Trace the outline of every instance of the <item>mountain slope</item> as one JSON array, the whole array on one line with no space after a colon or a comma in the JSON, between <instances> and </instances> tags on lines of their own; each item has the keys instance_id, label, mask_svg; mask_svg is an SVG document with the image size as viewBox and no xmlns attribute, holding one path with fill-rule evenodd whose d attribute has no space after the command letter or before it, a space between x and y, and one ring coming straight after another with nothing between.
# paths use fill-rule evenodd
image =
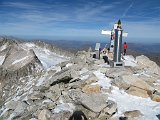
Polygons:
<instances>
[{"instance_id":1,"label":"mountain slope","mask_svg":"<svg viewBox=\"0 0 160 120\"><path fill-rule=\"evenodd\" d=\"M1 102L0 113L0 119L5 120L68 120L72 115L74 111L82 111L87 118L93 120L117 120L121 119L152 120L158 120L158 116L160 115L160 67L154 62L145 56L138 56L135 58L129 55L125 56L123 60L126 65L122 68L111 68L108 64L104 63L103 59L98 60L91 57L92 52L79 51L75 56L70 58L58 55L45 47L47 46L40 46L34 43L28 43L17 43L20 48L18 54L21 51L33 51L42 65L43 70L38 74L30 74L16 79L16 82L8 81L11 85L6 84L2 86L3 82L1 82L0 86L2 97L6 99ZM6 62L4 59L3 63L7 64L12 69L11 63L15 63L14 65L18 64L17 68L22 61L29 61L27 56L34 55L25 53L25 55L21 55L14 60Z\"/></svg>"}]
</instances>

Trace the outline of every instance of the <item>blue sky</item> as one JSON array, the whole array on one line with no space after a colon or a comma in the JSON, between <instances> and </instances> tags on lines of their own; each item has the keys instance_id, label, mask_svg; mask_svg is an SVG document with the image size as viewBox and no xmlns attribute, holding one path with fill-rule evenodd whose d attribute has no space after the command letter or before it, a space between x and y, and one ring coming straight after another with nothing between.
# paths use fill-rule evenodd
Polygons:
<instances>
[{"instance_id":1,"label":"blue sky","mask_svg":"<svg viewBox=\"0 0 160 120\"><path fill-rule=\"evenodd\" d=\"M99 0L0 0L0 35L9 35L17 37L28 38L40 38L58 40L94 40L99 41L104 40L109 38L101 34L101 29L108 30L112 29L114 23L121 19L124 31L128 32L129 34L127 41L136 42L136 41L149 42L160 42L160 0Z\"/></svg>"}]
</instances>

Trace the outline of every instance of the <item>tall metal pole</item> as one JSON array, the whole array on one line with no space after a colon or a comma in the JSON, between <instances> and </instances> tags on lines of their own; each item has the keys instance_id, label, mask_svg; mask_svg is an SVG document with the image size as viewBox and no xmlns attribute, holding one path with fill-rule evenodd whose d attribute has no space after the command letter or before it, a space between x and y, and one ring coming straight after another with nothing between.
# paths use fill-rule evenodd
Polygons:
<instances>
[{"instance_id":1,"label":"tall metal pole","mask_svg":"<svg viewBox=\"0 0 160 120\"><path fill-rule=\"evenodd\" d=\"M114 48L114 56L113 61L116 62L121 62L121 58L122 44L122 38L123 30L118 28L119 29L115 29L115 35Z\"/></svg>"},{"instance_id":2,"label":"tall metal pole","mask_svg":"<svg viewBox=\"0 0 160 120\"><path fill-rule=\"evenodd\" d=\"M121 57L122 45L122 36L125 37L127 37L128 33L123 32L122 25L120 20L119 19L117 24L114 24L114 27L113 31L107 31L109 30L105 31L103 29L101 33L107 35L111 35L111 42L112 46L114 43L114 47L113 51L114 49L113 54L114 52L113 56L113 60L111 61L110 62L111 67L123 67L124 65L123 61L121 61ZM112 35L114 38L114 40L112 40ZM114 32L114 36L113 34ZM111 46L110 48L112 48Z\"/></svg>"}]
</instances>

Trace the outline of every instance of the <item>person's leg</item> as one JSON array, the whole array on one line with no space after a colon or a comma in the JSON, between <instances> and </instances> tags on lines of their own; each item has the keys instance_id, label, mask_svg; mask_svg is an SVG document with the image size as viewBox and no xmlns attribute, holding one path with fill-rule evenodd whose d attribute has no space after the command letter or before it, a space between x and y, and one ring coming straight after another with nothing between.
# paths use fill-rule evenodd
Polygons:
<instances>
[{"instance_id":1,"label":"person's leg","mask_svg":"<svg viewBox=\"0 0 160 120\"><path fill-rule=\"evenodd\" d=\"M124 55L126 55L126 49L124 49Z\"/></svg>"}]
</instances>

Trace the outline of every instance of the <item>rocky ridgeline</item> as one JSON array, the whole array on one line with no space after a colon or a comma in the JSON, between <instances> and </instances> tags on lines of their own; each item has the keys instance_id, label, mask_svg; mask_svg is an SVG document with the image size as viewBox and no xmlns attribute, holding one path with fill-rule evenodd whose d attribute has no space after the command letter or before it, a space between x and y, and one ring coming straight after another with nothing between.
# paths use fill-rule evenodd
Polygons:
<instances>
[{"instance_id":1,"label":"rocky ridgeline","mask_svg":"<svg viewBox=\"0 0 160 120\"><path fill-rule=\"evenodd\" d=\"M34 64L34 67L32 67L30 74L25 74L21 75L19 72L14 75L18 77L9 77L10 79L5 85L2 81L6 81L5 80L5 75L3 75L3 80L1 78L1 82L0 86L2 99L0 111L0 120L64 120L68 120L72 115L74 111L82 111L85 115L88 120L133 120L134 118L143 117L143 111L137 110L125 111L120 115L118 114L119 110L118 106L116 101L109 99L112 93L115 89L123 90L126 94L136 96L143 98L149 98L156 103L160 102L160 69L158 65L152 61L151 61L145 56L138 56L135 60L132 56L135 66L126 66L123 68L112 68L108 65L102 60L98 60L91 57L91 52L80 51L73 57L72 57L67 61L63 62L51 67L46 70L41 69L41 65L39 61L35 55L33 51L24 51L18 47L18 45L9 50L6 49L7 56L1 66L3 68L1 71L5 69L15 71L22 70L30 64ZM25 55L30 54L29 64L28 62L23 64L22 68L18 64L14 66L11 65L11 57L15 56L15 59L17 59L18 55ZM12 78L16 78L17 84L12 82ZM4 54L5 49L0 52L0 55ZM40 74L33 74L33 72L37 72L37 68ZM160 113L154 116L158 118ZM6 74L10 74L7 71ZM10 94L6 96L9 92ZM5 100L2 98L5 97Z\"/></svg>"},{"instance_id":2,"label":"rocky ridgeline","mask_svg":"<svg viewBox=\"0 0 160 120\"><path fill-rule=\"evenodd\" d=\"M15 90L19 85L19 79L23 77L25 77L29 75L33 75L33 76L40 73L43 70L41 62L39 60L35 54L33 50L27 50L23 49L20 45L21 42L13 40L5 39L3 39L0 43L1 46L0 51L0 84L0 88L2 88L0 94L2 100L13 94L12 91L11 87L14 85L15 85ZM2 97L2 94L6 95ZM27 58L24 60L22 59ZM6 92L3 92L4 91Z\"/></svg>"},{"instance_id":3,"label":"rocky ridgeline","mask_svg":"<svg viewBox=\"0 0 160 120\"><path fill-rule=\"evenodd\" d=\"M69 57L73 57L74 55L74 54L68 51L62 49L58 47L57 47L54 45L41 41L36 41L33 43L42 48L46 48L51 51L57 54Z\"/></svg>"}]
</instances>

